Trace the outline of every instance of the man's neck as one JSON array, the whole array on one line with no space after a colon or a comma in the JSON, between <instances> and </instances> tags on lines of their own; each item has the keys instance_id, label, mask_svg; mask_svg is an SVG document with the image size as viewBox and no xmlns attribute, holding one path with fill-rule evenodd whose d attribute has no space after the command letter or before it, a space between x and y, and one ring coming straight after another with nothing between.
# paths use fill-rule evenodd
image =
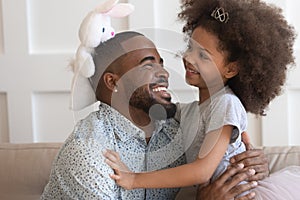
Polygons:
<instances>
[{"instance_id":1,"label":"man's neck","mask_svg":"<svg viewBox=\"0 0 300 200\"><path fill-rule=\"evenodd\" d=\"M135 108L130 106L129 108L130 118L131 116L131 121L137 126L144 131L146 136L146 140L152 136L154 129L155 131L155 126L154 121L150 118L149 114L144 111L145 110Z\"/></svg>"},{"instance_id":2,"label":"man's neck","mask_svg":"<svg viewBox=\"0 0 300 200\"><path fill-rule=\"evenodd\" d=\"M145 132L145 137L147 142L149 141L155 129L155 125L154 121L150 118L149 114L144 111L144 110L133 107L129 105L129 107L122 104L122 103L118 105L116 103L113 107L117 110L125 117L138 127ZM129 109L124 109L124 108L128 108Z\"/></svg>"}]
</instances>

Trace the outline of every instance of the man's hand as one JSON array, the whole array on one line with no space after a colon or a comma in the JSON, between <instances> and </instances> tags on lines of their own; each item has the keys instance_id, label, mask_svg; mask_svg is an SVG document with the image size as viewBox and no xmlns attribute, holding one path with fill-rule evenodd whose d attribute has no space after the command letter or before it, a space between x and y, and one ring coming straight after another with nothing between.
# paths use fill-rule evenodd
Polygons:
<instances>
[{"instance_id":1,"label":"man's hand","mask_svg":"<svg viewBox=\"0 0 300 200\"><path fill-rule=\"evenodd\" d=\"M243 133L242 136L247 149L247 151L232 157L230 161L232 165L227 170L224 174L213 183L201 188L198 192L197 196L197 200L227 200L231 199L242 200L247 200L254 199L255 193L251 192L243 196L238 196L247 191L257 186L257 181L263 179L269 175L268 161L264 154L263 150L258 149L254 149L250 142L249 136L245 133ZM239 184L240 182L245 180L249 182L245 184Z\"/></svg>"},{"instance_id":2,"label":"man's hand","mask_svg":"<svg viewBox=\"0 0 300 200\"><path fill-rule=\"evenodd\" d=\"M253 150L248 150L231 158L230 161L232 164L243 163L245 167L244 166L244 170L254 169L256 172L257 173L253 176L249 177L248 181L256 181L261 180L268 176L269 174L269 168L268 161L264 154L263 150L257 149L251 149Z\"/></svg>"},{"instance_id":3,"label":"man's hand","mask_svg":"<svg viewBox=\"0 0 300 200\"><path fill-rule=\"evenodd\" d=\"M255 181L249 182L245 184L242 184L238 185L240 182L249 179L256 172L252 169L244 170L243 168L243 164L239 164L232 167L229 167L224 174L213 183L201 188L197 195L197 200L230 200L243 193L244 192L249 190L257 186L257 182ZM237 200L249 200L254 199L255 193L251 192L244 196L238 197L235 199Z\"/></svg>"}]
</instances>

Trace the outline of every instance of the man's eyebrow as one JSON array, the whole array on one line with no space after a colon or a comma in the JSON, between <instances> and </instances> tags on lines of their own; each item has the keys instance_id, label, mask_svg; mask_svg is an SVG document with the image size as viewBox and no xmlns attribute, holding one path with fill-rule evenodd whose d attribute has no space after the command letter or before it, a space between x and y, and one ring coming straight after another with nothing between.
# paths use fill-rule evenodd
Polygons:
<instances>
[{"instance_id":1,"label":"man's eyebrow","mask_svg":"<svg viewBox=\"0 0 300 200\"><path fill-rule=\"evenodd\" d=\"M144 58L138 63L142 64L144 62L149 60L150 61L154 61L155 59L155 57L153 56L148 56ZM159 62L162 63L163 63L163 59L161 57Z\"/></svg>"}]
</instances>

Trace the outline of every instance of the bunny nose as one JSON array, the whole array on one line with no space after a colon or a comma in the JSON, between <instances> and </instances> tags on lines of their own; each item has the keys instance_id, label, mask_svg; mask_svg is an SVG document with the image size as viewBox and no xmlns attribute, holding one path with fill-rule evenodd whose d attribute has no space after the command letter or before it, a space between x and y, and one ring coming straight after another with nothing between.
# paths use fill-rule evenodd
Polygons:
<instances>
[{"instance_id":1,"label":"bunny nose","mask_svg":"<svg viewBox=\"0 0 300 200\"><path fill-rule=\"evenodd\" d=\"M114 36L114 32L111 32L111 36Z\"/></svg>"}]
</instances>

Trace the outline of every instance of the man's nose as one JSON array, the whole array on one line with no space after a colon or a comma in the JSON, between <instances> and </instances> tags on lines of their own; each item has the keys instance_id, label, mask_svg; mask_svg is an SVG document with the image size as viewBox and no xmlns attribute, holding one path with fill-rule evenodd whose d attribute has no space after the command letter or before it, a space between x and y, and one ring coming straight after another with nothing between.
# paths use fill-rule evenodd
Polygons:
<instances>
[{"instance_id":1,"label":"man's nose","mask_svg":"<svg viewBox=\"0 0 300 200\"><path fill-rule=\"evenodd\" d=\"M167 79L169 78L169 74L167 70L162 66L159 66L156 72L155 71L155 76L158 77L163 77Z\"/></svg>"}]
</instances>

